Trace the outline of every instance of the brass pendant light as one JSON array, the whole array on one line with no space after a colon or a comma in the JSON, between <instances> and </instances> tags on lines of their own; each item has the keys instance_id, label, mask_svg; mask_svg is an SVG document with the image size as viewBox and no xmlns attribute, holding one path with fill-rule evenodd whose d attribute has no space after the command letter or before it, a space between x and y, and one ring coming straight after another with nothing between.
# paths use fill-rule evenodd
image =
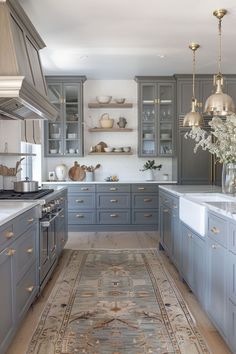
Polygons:
<instances>
[{"instance_id":1,"label":"brass pendant light","mask_svg":"<svg viewBox=\"0 0 236 354\"><path fill-rule=\"evenodd\" d=\"M196 65L195 54L196 50L200 47L199 44L195 43L191 43L189 46L189 47L192 51L193 55L193 83L192 102L192 107L190 112L185 115L183 123L183 126L193 127L194 126L200 126L204 124L204 122L203 118L199 112L197 110L197 100L195 96L195 69Z\"/></svg>"},{"instance_id":2,"label":"brass pendant light","mask_svg":"<svg viewBox=\"0 0 236 354\"><path fill-rule=\"evenodd\" d=\"M213 12L213 15L219 20L218 29L219 42L218 53L218 74L214 76L214 86L216 86L216 91L213 95L209 96L205 104L204 114L212 116L224 116L231 115L235 113L235 106L232 98L228 95L223 93L222 89L223 85L223 77L221 71L221 61L222 57L221 52L221 27L222 19L226 14L228 10L222 9L218 9Z\"/></svg>"}]
</instances>

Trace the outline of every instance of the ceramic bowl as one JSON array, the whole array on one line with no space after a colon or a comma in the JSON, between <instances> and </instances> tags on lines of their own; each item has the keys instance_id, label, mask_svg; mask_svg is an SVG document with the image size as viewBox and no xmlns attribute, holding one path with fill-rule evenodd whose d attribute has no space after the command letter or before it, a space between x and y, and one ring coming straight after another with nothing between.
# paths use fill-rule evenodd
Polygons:
<instances>
[{"instance_id":1,"label":"ceramic bowl","mask_svg":"<svg viewBox=\"0 0 236 354\"><path fill-rule=\"evenodd\" d=\"M105 147L104 150L106 152L112 152L113 150L113 148L111 147Z\"/></svg>"},{"instance_id":2,"label":"ceramic bowl","mask_svg":"<svg viewBox=\"0 0 236 354\"><path fill-rule=\"evenodd\" d=\"M58 133L51 133L51 138L54 139L59 139L60 138L60 134Z\"/></svg>"},{"instance_id":3,"label":"ceramic bowl","mask_svg":"<svg viewBox=\"0 0 236 354\"><path fill-rule=\"evenodd\" d=\"M114 152L122 152L124 150L121 148L116 148L115 147Z\"/></svg>"},{"instance_id":4,"label":"ceramic bowl","mask_svg":"<svg viewBox=\"0 0 236 354\"><path fill-rule=\"evenodd\" d=\"M100 119L100 124L102 128L106 128L108 129L113 127L114 123L114 119Z\"/></svg>"},{"instance_id":5,"label":"ceramic bowl","mask_svg":"<svg viewBox=\"0 0 236 354\"><path fill-rule=\"evenodd\" d=\"M106 104L110 103L110 102L112 98L112 96L107 96L103 95L105 96L97 96L96 99L98 103L102 104Z\"/></svg>"},{"instance_id":6,"label":"ceramic bowl","mask_svg":"<svg viewBox=\"0 0 236 354\"><path fill-rule=\"evenodd\" d=\"M114 101L119 104L123 104L124 103L126 99L124 98L115 98Z\"/></svg>"},{"instance_id":7,"label":"ceramic bowl","mask_svg":"<svg viewBox=\"0 0 236 354\"><path fill-rule=\"evenodd\" d=\"M130 152L131 151L131 147L129 146L127 147L123 147L123 151L126 152Z\"/></svg>"}]
</instances>

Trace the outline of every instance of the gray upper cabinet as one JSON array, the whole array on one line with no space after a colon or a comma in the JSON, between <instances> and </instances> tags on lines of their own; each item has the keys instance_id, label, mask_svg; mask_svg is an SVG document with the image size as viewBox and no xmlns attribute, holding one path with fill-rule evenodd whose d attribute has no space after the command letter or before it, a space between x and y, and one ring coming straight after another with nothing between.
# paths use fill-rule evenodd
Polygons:
<instances>
[{"instance_id":1,"label":"gray upper cabinet","mask_svg":"<svg viewBox=\"0 0 236 354\"><path fill-rule=\"evenodd\" d=\"M174 139L175 135L174 131L175 119L175 80L171 77L136 77L136 81L138 82L138 99L139 121L139 132L138 155L142 157L171 156L175 155L175 141Z\"/></svg>"},{"instance_id":2,"label":"gray upper cabinet","mask_svg":"<svg viewBox=\"0 0 236 354\"><path fill-rule=\"evenodd\" d=\"M45 156L59 156L63 155L68 156L83 156L83 83L86 78L78 76L74 77L60 77L47 77L48 91L50 101L56 106L59 112L59 116L55 122L45 122Z\"/></svg>"}]
</instances>

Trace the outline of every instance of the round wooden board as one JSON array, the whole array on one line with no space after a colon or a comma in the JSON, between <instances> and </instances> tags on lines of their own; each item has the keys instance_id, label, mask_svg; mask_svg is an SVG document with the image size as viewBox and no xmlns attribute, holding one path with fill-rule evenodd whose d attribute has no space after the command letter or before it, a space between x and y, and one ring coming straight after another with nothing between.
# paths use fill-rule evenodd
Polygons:
<instances>
[{"instance_id":1,"label":"round wooden board","mask_svg":"<svg viewBox=\"0 0 236 354\"><path fill-rule=\"evenodd\" d=\"M70 168L68 174L70 179L74 181L80 181L84 180L84 179L86 175L86 173L83 168L79 167L81 166L76 163L78 162L75 162L73 167Z\"/></svg>"}]
</instances>

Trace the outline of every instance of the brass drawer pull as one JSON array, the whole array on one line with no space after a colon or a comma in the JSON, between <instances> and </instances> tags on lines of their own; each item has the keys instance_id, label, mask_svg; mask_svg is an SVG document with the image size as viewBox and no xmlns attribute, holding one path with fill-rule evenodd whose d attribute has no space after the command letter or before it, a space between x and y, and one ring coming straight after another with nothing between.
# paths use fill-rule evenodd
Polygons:
<instances>
[{"instance_id":1,"label":"brass drawer pull","mask_svg":"<svg viewBox=\"0 0 236 354\"><path fill-rule=\"evenodd\" d=\"M217 227L213 226L210 231L215 234L219 234L220 232L220 231Z\"/></svg>"},{"instance_id":2,"label":"brass drawer pull","mask_svg":"<svg viewBox=\"0 0 236 354\"><path fill-rule=\"evenodd\" d=\"M110 201L111 203L115 203L119 201L116 199L111 199Z\"/></svg>"},{"instance_id":3,"label":"brass drawer pull","mask_svg":"<svg viewBox=\"0 0 236 354\"><path fill-rule=\"evenodd\" d=\"M179 206L175 204L174 203L173 208L177 209L178 207Z\"/></svg>"},{"instance_id":4,"label":"brass drawer pull","mask_svg":"<svg viewBox=\"0 0 236 354\"><path fill-rule=\"evenodd\" d=\"M11 231L6 231L4 234L4 236L8 239L12 238L14 235L15 234Z\"/></svg>"},{"instance_id":5,"label":"brass drawer pull","mask_svg":"<svg viewBox=\"0 0 236 354\"><path fill-rule=\"evenodd\" d=\"M148 218L152 217L152 214L144 214L144 217Z\"/></svg>"},{"instance_id":6,"label":"brass drawer pull","mask_svg":"<svg viewBox=\"0 0 236 354\"><path fill-rule=\"evenodd\" d=\"M153 200L150 198L144 198L144 202L151 202Z\"/></svg>"},{"instance_id":7,"label":"brass drawer pull","mask_svg":"<svg viewBox=\"0 0 236 354\"><path fill-rule=\"evenodd\" d=\"M170 211L167 209L163 209L164 214L165 213L168 213Z\"/></svg>"},{"instance_id":8,"label":"brass drawer pull","mask_svg":"<svg viewBox=\"0 0 236 354\"><path fill-rule=\"evenodd\" d=\"M82 187L81 190L84 191L88 191L90 189L87 187Z\"/></svg>"},{"instance_id":9,"label":"brass drawer pull","mask_svg":"<svg viewBox=\"0 0 236 354\"><path fill-rule=\"evenodd\" d=\"M110 191L116 191L118 189L114 187L112 187L111 189L110 187Z\"/></svg>"},{"instance_id":10,"label":"brass drawer pull","mask_svg":"<svg viewBox=\"0 0 236 354\"><path fill-rule=\"evenodd\" d=\"M211 249L217 249L217 245L212 244L214 245L210 246L213 248Z\"/></svg>"},{"instance_id":11,"label":"brass drawer pull","mask_svg":"<svg viewBox=\"0 0 236 354\"><path fill-rule=\"evenodd\" d=\"M16 250L14 249L9 249L6 254L8 256L13 256L16 252Z\"/></svg>"},{"instance_id":12,"label":"brass drawer pull","mask_svg":"<svg viewBox=\"0 0 236 354\"><path fill-rule=\"evenodd\" d=\"M64 198L62 197L61 196L60 201L64 201Z\"/></svg>"},{"instance_id":13,"label":"brass drawer pull","mask_svg":"<svg viewBox=\"0 0 236 354\"><path fill-rule=\"evenodd\" d=\"M110 217L118 217L118 214L110 214Z\"/></svg>"},{"instance_id":14,"label":"brass drawer pull","mask_svg":"<svg viewBox=\"0 0 236 354\"><path fill-rule=\"evenodd\" d=\"M34 218L31 218L27 220L29 222L27 223L32 223L34 220Z\"/></svg>"},{"instance_id":15,"label":"brass drawer pull","mask_svg":"<svg viewBox=\"0 0 236 354\"><path fill-rule=\"evenodd\" d=\"M32 254L33 252L33 248L29 248L28 250L27 248L27 252L28 254Z\"/></svg>"},{"instance_id":16,"label":"brass drawer pull","mask_svg":"<svg viewBox=\"0 0 236 354\"><path fill-rule=\"evenodd\" d=\"M33 291L34 287L35 286L31 286L27 288L26 287L26 291L28 291L30 293Z\"/></svg>"},{"instance_id":17,"label":"brass drawer pull","mask_svg":"<svg viewBox=\"0 0 236 354\"><path fill-rule=\"evenodd\" d=\"M143 187L138 187L138 190L145 190L145 188Z\"/></svg>"},{"instance_id":18,"label":"brass drawer pull","mask_svg":"<svg viewBox=\"0 0 236 354\"><path fill-rule=\"evenodd\" d=\"M81 199L78 199L77 198L76 203L83 203L85 201Z\"/></svg>"},{"instance_id":19,"label":"brass drawer pull","mask_svg":"<svg viewBox=\"0 0 236 354\"><path fill-rule=\"evenodd\" d=\"M84 218L84 215L82 214L77 214L76 217L79 218Z\"/></svg>"}]
</instances>

